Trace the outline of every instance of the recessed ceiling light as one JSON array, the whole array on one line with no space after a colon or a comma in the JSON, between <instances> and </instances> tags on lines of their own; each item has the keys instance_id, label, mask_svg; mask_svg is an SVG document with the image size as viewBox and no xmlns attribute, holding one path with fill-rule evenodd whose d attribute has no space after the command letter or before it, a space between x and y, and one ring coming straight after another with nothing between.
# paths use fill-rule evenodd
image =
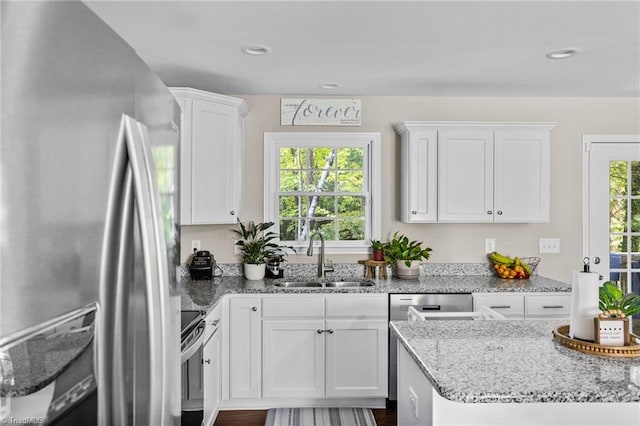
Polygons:
<instances>
[{"instance_id":1,"label":"recessed ceiling light","mask_svg":"<svg viewBox=\"0 0 640 426\"><path fill-rule=\"evenodd\" d=\"M246 45L241 47L241 51L247 55L258 56L264 55L270 52L271 50L272 49L267 46L263 45Z\"/></svg>"},{"instance_id":2,"label":"recessed ceiling light","mask_svg":"<svg viewBox=\"0 0 640 426\"><path fill-rule=\"evenodd\" d=\"M334 90L338 88L340 86L336 83L323 83L319 85L320 88L324 90Z\"/></svg>"},{"instance_id":3,"label":"recessed ceiling light","mask_svg":"<svg viewBox=\"0 0 640 426\"><path fill-rule=\"evenodd\" d=\"M573 56L578 53L578 49L570 48L566 49L562 49L551 52L546 54L545 56L549 59L565 59Z\"/></svg>"}]
</instances>

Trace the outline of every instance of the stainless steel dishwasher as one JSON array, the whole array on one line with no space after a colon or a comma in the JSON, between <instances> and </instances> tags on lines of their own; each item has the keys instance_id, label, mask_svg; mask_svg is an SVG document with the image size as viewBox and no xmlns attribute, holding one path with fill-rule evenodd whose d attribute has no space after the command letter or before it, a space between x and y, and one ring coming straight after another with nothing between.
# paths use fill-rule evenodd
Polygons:
<instances>
[{"instance_id":1,"label":"stainless steel dishwasher","mask_svg":"<svg viewBox=\"0 0 640 426\"><path fill-rule=\"evenodd\" d=\"M471 312L473 309L473 299L471 293L464 293L460 294L389 294L389 321L395 321L408 320L408 312L410 305L420 312ZM389 400L397 400L397 340L395 336L389 333Z\"/></svg>"}]
</instances>

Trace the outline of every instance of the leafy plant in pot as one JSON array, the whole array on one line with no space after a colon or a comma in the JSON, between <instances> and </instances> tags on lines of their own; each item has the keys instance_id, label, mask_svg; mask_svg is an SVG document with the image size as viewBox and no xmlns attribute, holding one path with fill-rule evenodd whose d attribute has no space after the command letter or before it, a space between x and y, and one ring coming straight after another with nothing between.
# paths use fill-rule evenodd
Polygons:
<instances>
[{"instance_id":1,"label":"leafy plant in pot","mask_svg":"<svg viewBox=\"0 0 640 426\"><path fill-rule=\"evenodd\" d=\"M379 240L371 240L372 256L372 260L377 261L383 261L384 259L384 243L383 243Z\"/></svg>"},{"instance_id":2,"label":"leafy plant in pot","mask_svg":"<svg viewBox=\"0 0 640 426\"><path fill-rule=\"evenodd\" d=\"M395 267L395 273L398 278L416 279L419 277L420 263L421 259L428 260L432 249L428 247L423 247L423 242L419 242L414 240L410 240L407 236L395 232L389 242L384 245L384 257L386 262Z\"/></svg>"},{"instance_id":3,"label":"leafy plant in pot","mask_svg":"<svg viewBox=\"0 0 640 426\"><path fill-rule=\"evenodd\" d=\"M280 245L275 242L280 236L269 229L274 226L274 222L270 222L254 224L250 221L246 226L243 222L238 222L239 229L231 229L239 238L234 244L240 248L241 258L244 265L244 276L249 280L259 280L264 278L265 272L265 266L268 259L276 257L283 257L287 255L286 249L295 250L293 247Z\"/></svg>"}]
</instances>

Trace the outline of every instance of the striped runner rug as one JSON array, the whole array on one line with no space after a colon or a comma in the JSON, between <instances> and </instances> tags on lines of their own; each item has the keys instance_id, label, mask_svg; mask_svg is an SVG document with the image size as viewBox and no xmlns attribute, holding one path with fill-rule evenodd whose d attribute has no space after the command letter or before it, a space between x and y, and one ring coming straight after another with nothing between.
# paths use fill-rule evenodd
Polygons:
<instances>
[{"instance_id":1,"label":"striped runner rug","mask_svg":"<svg viewBox=\"0 0 640 426\"><path fill-rule=\"evenodd\" d=\"M371 409L367 408L280 408L276 409L270 409L267 414L265 426L376 426L376 422Z\"/></svg>"}]
</instances>

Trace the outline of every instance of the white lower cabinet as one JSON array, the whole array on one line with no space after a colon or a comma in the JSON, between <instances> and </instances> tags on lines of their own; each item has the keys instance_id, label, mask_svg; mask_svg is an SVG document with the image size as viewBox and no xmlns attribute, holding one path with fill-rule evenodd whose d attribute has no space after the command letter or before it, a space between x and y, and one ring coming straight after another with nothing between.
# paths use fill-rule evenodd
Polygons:
<instances>
[{"instance_id":1,"label":"white lower cabinet","mask_svg":"<svg viewBox=\"0 0 640 426\"><path fill-rule=\"evenodd\" d=\"M251 362L248 347L249 329L253 330L253 318L241 313L261 304L251 298L245 298L240 302L231 297L229 302L230 322L230 342L237 341L229 347L229 397L258 398L270 401L306 401L313 405L330 398L376 398L384 400L387 395L388 298L386 294L372 295L355 294L320 295L265 295L261 299L262 325L262 375L262 395L250 397L246 391L248 377L239 374L236 369ZM242 322L243 326L234 325L234 316L239 318L235 322ZM255 345L258 340L253 334L250 339ZM241 333L240 342L233 334Z\"/></svg>"},{"instance_id":2,"label":"white lower cabinet","mask_svg":"<svg viewBox=\"0 0 640 426\"><path fill-rule=\"evenodd\" d=\"M228 398L261 398L262 361L261 357L262 341L261 318L261 297L231 297L228 301L228 316L229 320L228 327L229 356L226 358L228 367Z\"/></svg>"},{"instance_id":3,"label":"white lower cabinet","mask_svg":"<svg viewBox=\"0 0 640 426\"><path fill-rule=\"evenodd\" d=\"M206 426L211 426L214 422L219 410L221 399L221 348L220 317L219 309L217 308L206 317L204 345L202 349L203 391L203 424Z\"/></svg>"},{"instance_id":4,"label":"white lower cabinet","mask_svg":"<svg viewBox=\"0 0 640 426\"><path fill-rule=\"evenodd\" d=\"M325 379L324 375L325 353L324 320L263 320L263 398L291 397L296 398L323 398L325 393Z\"/></svg>"},{"instance_id":5,"label":"white lower cabinet","mask_svg":"<svg viewBox=\"0 0 640 426\"><path fill-rule=\"evenodd\" d=\"M388 322L384 320L326 320L326 329L330 330L326 335L326 398L353 397L386 397L388 384L387 368L388 350Z\"/></svg>"},{"instance_id":6,"label":"white lower cabinet","mask_svg":"<svg viewBox=\"0 0 640 426\"><path fill-rule=\"evenodd\" d=\"M481 306L485 306L503 315L509 319L548 318L568 318L570 314L571 293L510 293L512 294L503 293L497 294L495 293L473 294L473 301L474 311L479 311Z\"/></svg>"}]
</instances>

